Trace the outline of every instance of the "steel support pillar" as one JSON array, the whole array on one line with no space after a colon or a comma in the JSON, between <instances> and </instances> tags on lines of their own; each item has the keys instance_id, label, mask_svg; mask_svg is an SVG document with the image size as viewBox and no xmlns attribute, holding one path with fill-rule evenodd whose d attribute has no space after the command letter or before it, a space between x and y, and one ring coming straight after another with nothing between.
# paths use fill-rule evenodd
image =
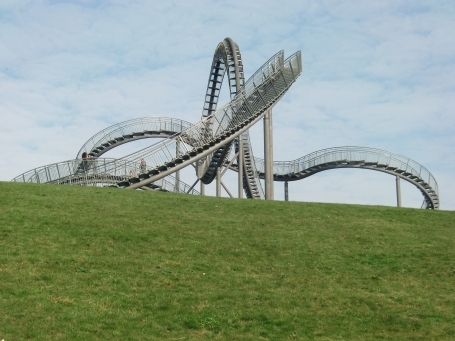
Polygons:
<instances>
[{"instance_id":1,"label":"steel support pillar","mask_svg":"<svg viewBox=\"0 0 455 341\"><path fill-rule=\"evenodd\" d=\"M401 194L400 177L398 176L396 176L396 184L397 200L397 207L401 207Z\"/></svg>"},{"instance_id":2,"label":"steel support pillar","mask_svg":"<svg viewBox=\"0 0 455 341\"><path fill-rule=\"evenodd\" d=\"M203 182L201 180L200 187L200 195L205 195L205 186Z\"/></svg>"},{"instance_id":3,"label":"steel support pillar","mask_svg":"<svg viewBox=\"0 0 455 341\"><path fill-rule=\"evenodd\" d=\"M272 109L268 110L263 119L264 125L264 167L265 175L264 173L265 185L265 200L274 200L273 185L273 144L272 121Z\"/></svg>"},{"instance_id":4,"label":"steel support pillar","mask_svg":"<svg viewBox=\"0 0 455 341\"><path fill-rule=\"evenodd\" d=\"M220 182L222 186L228 194L230 197L231 198L233 198L234 197L225 184L221 181Z\"/></svg>"},{"instance_id":5,"label":"steel support pillar","mask_svg":"<svg viewBox=\"0 0 455 341\"><path fill-rule=\"evenodd\" d=\"M243 198L243 167L244 161L243 146L243 142L240 134L238 138L238 196L239 198Z\"/></svg>"},{"instance_id":6,"label":"steel support pillar","mask_svg":"<svg viewBox=\"0 0 455 341\"><path fill-rule=\"evenodd\" d=\"M175 176L175 185L174 192L179 193L179 189L180 175L180 171L176 171Z\"/></svg>"},{"instance_id":7,"label":"steel support pillar","mask_svg":"<svg viewBox=\"0 0 455 341\"><path fill-rule=\"evenodd\" d=\"M180 171L176 171L175 174L175 181L174 192L179 193L179 189L180 175ZM179 143L177 140L176 147L176 157L179 157L180 155L180 148Z\"/></svg>"},{"instance_id":8,"label":"steel support pillar","mask_svg":"<svg viewBox=\"0 0 455 341\"><path fill-rule=\"evenodd\" d=\"M217 197L221 197L221 167L217 167L216 182L216 195Z\"/></svg>"},{"instance_id":9,"label":"steel support pillar","mask_svg":"<svg viewBox=\"0 0 455 341\"><path fill-rule=\"evenodd\" d=\"M284 186L284 191L285 201L289 201L288 188L288 183L289 182L285 181Z\"/></svg>"}]
</instances>

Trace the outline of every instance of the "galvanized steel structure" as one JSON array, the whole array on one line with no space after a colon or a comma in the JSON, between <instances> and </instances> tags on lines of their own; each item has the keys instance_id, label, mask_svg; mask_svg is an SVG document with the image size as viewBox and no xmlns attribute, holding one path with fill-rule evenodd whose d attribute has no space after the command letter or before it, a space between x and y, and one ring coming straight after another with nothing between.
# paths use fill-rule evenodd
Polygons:
<instances>
[{"instance_id":1,"label":"galvanized steel structure","mask_svg":"<svg viewBox=\"0 0 455 341\"><path fill-rule=\"evenodd\" d=\"M238 45L227 37L216 48L210 72L201 121L193 124L182 120L164 117L149 117L134 119L111 126L96 134L85 143L77 154L76 159L40 167L17 176L12 181L56 184L110 186L133 189L154 189L204 195L204 186L216 181L217 195L221 195L222 186L232 198L231 193L220 177L229 169L238 171L239 197L244 193L249 198L273 200L273 181L285 181L285 196L287 201L288 182L303 179L321 171L340 168L357 168L381 171L395 176L397 180L397 206L401 205L399 179L404 179L417 187L424 196L423 208L439 209L438 185L435 179L425 167L403 156L382 150L362 147L338 147L321 150L292 161L278 162L273 159L272 108L285 93L300 74L302 69L300 50L285 60L283 50L274 55L245 82L242 59ZM127 156L117 159L100 158L104 153L122 144L144 138L166 138L161 141ZM247 130L262 119L264 120L264 159L254 158ZM179 170L190 165L195 165L197 178L192 187L180 181ZM221 108L217 109L222 83L227 73L231 100ZM199 180L201 188L200 193L193 188ZM265 193L259 180L265 179Z\"/></svg>"}]
</instances>

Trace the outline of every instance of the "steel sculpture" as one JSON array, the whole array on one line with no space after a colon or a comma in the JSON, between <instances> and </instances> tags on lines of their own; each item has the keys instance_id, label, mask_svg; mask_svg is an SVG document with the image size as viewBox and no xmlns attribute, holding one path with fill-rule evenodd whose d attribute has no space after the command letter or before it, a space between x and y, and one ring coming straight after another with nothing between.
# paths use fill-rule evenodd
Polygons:
<instances>
[{"instance_id":1,"label":"steel sculpture","mask_svg":"<svg viewBox=\"0 0 455 341\"><path fill-rule=\"evenodd\" d=\"M285 198L288 199L288 182L304 179L321 171L340 168L355 168L379 171L396 176L397 182L397 205L401 206L399 179L404 179L417 187L424 196L423 208L439 209L438 183L426 168L414 161L403 156L379 149L360 147L337 147L317 151L292 161L273 161L272 118L271 109L285 93L301 73L301 55L299 51L284 60L283 51L278 52L245 82L241 54L238 46L231 38L226 38L216 48L210 72L201 121L195 124L178 119L163 117L148 117L129 120L106 128L92 137L81 147L75 159L40 167L17 176L11 181L92 186L112 186L121 188L170 191L204 195L204 185L216 181L217 195L220 195L222 186L232 198L232 194L220 178L229 169L239 173L239 198L244 190L248 198L273 199L273 181L285 182ZM104 153L122 144L145 138L164 138L166 139L119 159L101 158ZM248 129L258 122L264 117L264 159L254 158L248 133ZM179 180L179 170L192 164L197 170L197 180L191 187ZM231 100L225 105L217 110L220 92L225 74L227 74ZM201 184L201 193L193 189L199 180ZM265 195L259 179L265 179L266 190Z\"/></svg>"}]
</instances>

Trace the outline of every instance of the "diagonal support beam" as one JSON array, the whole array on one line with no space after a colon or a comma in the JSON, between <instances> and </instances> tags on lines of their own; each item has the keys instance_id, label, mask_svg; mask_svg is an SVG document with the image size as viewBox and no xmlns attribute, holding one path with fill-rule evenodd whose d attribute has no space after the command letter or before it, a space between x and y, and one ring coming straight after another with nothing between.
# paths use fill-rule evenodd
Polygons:
<instances>
[{"instance_id":1,"label":"diagonal support beam","mask_svg":"<svg viewBox=\"0 0 455 341\"><path fill-rule=\"evenodd\" d=\"M225 190L230 197L233 198L233 197L232 193L228 190L227 186L220 180L221 185Z\"/></svg>"},{"instance_id":2,"label":"diagonal support beam","mask_svg":"<svg viewBox=\"0 0 455 341\"><path fill-rule=\"evenodd\" d=\"M225 174L228 169L230 169L230 168L232 164L238 156L240 154L238 153L237 152L229 163L221 173L221 177Z\"/></svg>"}]
</instances>

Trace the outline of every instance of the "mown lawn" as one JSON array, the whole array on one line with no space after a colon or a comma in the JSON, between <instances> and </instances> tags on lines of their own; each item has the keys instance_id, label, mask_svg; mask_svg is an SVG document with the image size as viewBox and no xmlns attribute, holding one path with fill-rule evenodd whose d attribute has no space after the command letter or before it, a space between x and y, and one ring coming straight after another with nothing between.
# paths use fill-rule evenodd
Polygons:
<instances>
[{"instance_id":1,"label":"mown lawn","mask_svg":"<svg viewBox=\"0 0 455 341\"><path fill-rule=\"evenodd\" d=\"M254 201L100 188L0 183L0 340L335 340L455 340L455 212L349 205Z\"/></svg>"}]
</instances>

